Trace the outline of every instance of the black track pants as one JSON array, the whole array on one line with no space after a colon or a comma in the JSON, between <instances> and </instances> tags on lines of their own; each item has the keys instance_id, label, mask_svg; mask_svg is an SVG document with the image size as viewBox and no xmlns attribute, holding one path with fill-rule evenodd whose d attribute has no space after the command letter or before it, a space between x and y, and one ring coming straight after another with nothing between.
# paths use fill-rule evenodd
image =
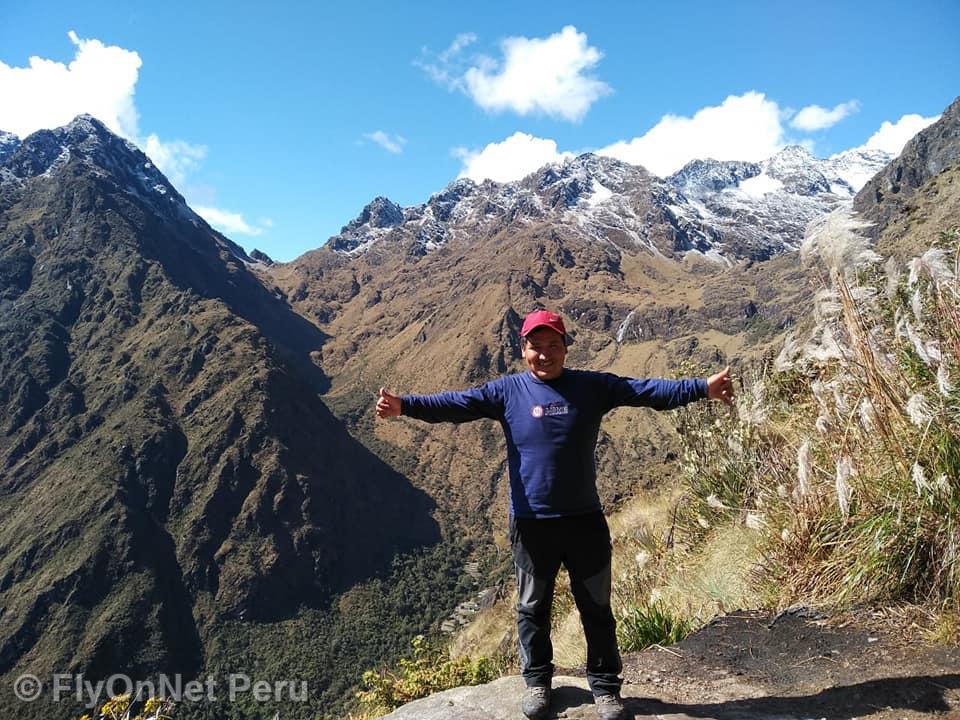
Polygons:
<instances>
[{"instance_id":1,"label":"black track pants","mask_svg":"<svg viewBox=\"0 0 960 720\"><path fill-rule=\"evenodd\" d=\"M579 612L587 643L587 678L594 694L610 694L619 692L622 682L620 676L622 665L617 645L615 623L610 604L611 584L611 547L608 527L602 512L585 515L550 519L510 518L510 537L518 584L517 620L522 673L528 686L549 685L553 674L553 650L550 638L550 616L556 576L562 563L569 573L573 595Z\"/></svg>"}]
</instances>

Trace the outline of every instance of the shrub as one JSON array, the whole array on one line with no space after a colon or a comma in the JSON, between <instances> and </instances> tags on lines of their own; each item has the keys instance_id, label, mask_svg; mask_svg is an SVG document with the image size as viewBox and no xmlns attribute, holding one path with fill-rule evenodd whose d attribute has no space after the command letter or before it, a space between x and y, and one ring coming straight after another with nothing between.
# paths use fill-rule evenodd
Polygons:
<instances>
[{"instance_id":1,"label":"shrub","mask_svg":"<svg viewBox=\"0 0 960 720\"><path fill-rule=\"evenodd\" d=\"M174 703L170 700L157 697L149 697L140 708L129 694L123 694L111 698L101 706L99 713L95 716L95 720L170 720L173 716ZM94 720L89 714L82 715L80 720ZM133 714L136 710L137 714Z\"/></svg>"},{"instance_id":2,"label":"shrub","mask_svg":"<svg viewBox=\"0 0 960 720\"><path fill-rule=\"evenodd\" d=\"M366 671L362 677L363 690L357 693L357 698L367 710L376 712L392 710L408 702L444 690L465 685L475 685L491 681L501 674L503 662L489 657L472 658L465 656L451 657L448 650L436 647L420 634L412 640L412 657L400 659L396 671Z\"/></svg>"}]
</instances>

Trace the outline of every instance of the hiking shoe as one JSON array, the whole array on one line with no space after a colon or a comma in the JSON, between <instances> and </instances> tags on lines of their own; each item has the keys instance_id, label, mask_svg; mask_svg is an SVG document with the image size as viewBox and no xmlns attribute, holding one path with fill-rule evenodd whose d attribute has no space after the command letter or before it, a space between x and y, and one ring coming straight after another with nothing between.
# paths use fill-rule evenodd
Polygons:
<instances>
[{"instance_id":1,"label":"hiking shoe","mask_svg":"<svg viewBox=\"0 0 960 720\"><path fill-rule=\"evenodd\" d=\"M594 695L594 699L598 715L601 720L623 720L625 717L625 709L619 694Z\"/></svg>"},{"instance_id":2,"label":"hiking shoe","mask_svg":"<svg viewBox=\"0 0 960 720\"><path fill-rule=\"evenodd\" d=\"M546 717L549 709L550 702L551 688L544 686L532 686L527 688L521 703L521 709L524 715L532 720L541 720Z\"/></svg>"}]
</instances>

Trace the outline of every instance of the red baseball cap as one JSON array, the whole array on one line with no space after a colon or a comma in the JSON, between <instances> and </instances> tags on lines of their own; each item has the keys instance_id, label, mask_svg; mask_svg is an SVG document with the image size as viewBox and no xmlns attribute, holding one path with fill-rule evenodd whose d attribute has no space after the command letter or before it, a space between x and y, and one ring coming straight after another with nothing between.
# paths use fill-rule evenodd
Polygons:
<instances>
[{"instance_id":1,"label":"red baseball cap","mask_svg":"<svg viewBox=\"0 0 960 720\"><path fill-rule=\"evenodd\" d=\"M561 315L542 309L531 312L525 317L520 334L521 337L525 337L534 330L540 327L548 327L566 338L566 332Z\"/></svg>"}]
</instances>

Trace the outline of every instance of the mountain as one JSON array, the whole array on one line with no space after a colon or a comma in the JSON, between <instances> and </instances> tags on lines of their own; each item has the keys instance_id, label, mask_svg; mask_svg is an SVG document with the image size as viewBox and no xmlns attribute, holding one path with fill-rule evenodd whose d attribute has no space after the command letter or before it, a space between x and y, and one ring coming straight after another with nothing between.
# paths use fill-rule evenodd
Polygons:
<instances>
[{"instance_id":1,"label":"mountain","mask_svg":"<svg viewBox=\"0 0 960 720\"><path fill-rule=\"evenodd\" d=\"M766 282L782 271L791 276L785 287L795 289L800 275L789 252L799 245L805 225L853 197L852 181L880 168L888 158L881 153L850 152L820 161L799 147L788 147L764 163L694 161L667 179L614 159L587 154L560 165L549 165L515 183L456 181L421 205L403 208L383 196L375 199L322 248L260 273L268 284L277 284L301 314L312 319L334 339L324 347L321 362L332 378L336 398L345 377L370 373L360 367L390 368L372 348L384 342L397 366L432 355L432 337L463 338L472 359L458 369L439 356L436 380L468 382L511 368L517 356L516 317L539 303L561 307L582 330L593 333L591 351L632 340L673 337L711 325L738 334L747 324L786 328L791 322L792 310ZM476 318L479 298L487 309L482 323ZM754 263L778 260L761 274ZM412 345L400 340L411 334Z\"/></svg>"},{"instance_id":2,"label":"mountain","mask_svg":"<svg viewBox=\"0 0 960 720\"><path fill-rule=\"evenodd\" d=\"M854 209L866 220L874 224L869 231L874 238L879 237L882 230L891 224L899 226L898 237L904 237L917 220L904 213L912 197L923 187L939 175L960 162L960 96L943 113L938 121L918 134L907 143L899 156L866 184L857 195L854 201ZM915 241L921 244L926 241L924 237L915 237Z\"/></svg>"},{"instance_id":3,"label":"mountain","mask_svg":"<svg viewBox=\"0 0 960 720\"><path fill-rule=\"evenodd\" d=\"M797 248L805 227L812 220L834 209L852 197L866 177L871 176L891 159L883 152L849 151L825 160L818 160L800 146L789 146L762 163L693 161L666 180L680 191L687 202L678 204L673 212L687 222L708 226L720 240L715 247L699 248L706 252L728 256L762 259Z\"/></svg>"},{"instance_id":4,"label":"mountain","mask_svg":"<svg viewBox=\"0 0 960 720\"><path fill-rule=\"evenodd\" d=\"M331 249L354 258L379 241L403 243L406 238L416 239L407 251L422 254L437 249L452 235L485 233L516 220L551 223L598 240L607 240L623 247L644 247L674 259L693 251L726 263L743 258L762 260L798 247L806 223L851 198L863 182L891 159L884 152L851 151L820 161L798 146L790 146L763 163L695 160L667 179L658 178L637 167L609 158L587 154L560 165L543 168L520 181L506 184L457 180L424 204L404 209L386 198L378 197L327 243Z\"/></svg>"},{"instance_id":5,"label":"mountain","mask_svg":"<svg viewBox=\"0 0 960 720\"><path fill-rule=\"evenodd\" d=\"M94 681L121 670L136 677L158 672L250 671L310 679L311 702L291 713L312 717L343 702L361 669L391 660L415 632L430 629L464 596L463 563L471 552L493 575L504 572L507 487L503 435L494 423L431 426L406 419L375 423L370 409L378 386L412 393L467 386L521 368L518 331L523 313L542 305L564 312L573 338L568 364L636 376L698 373L774 354L785 332L806 317L819 283L794 253L805 221L849 201L860 179L883 158L860 153L819 160L793 147L762 163L694 162L667 179L615 160L588 154L510 183L456 181L421 205L407 208L378 197L326 245L286 264L243 250L199 218L145 155L85 115L68 126L19 139L0 135L0 625L0 680L8 682L21 673L81 672ZM597 450L601 496L609 509L628 496L672 482L678 467L676 430L669 415L626 409L609 414ZM933 182L954 183L956 167L928 179L899 215L955 211L956 204L916 205ZM48 717L50 706L37 704L16 713Z\"/></svg>"},{"instance_id":6,"label":"mountain","mask_svg":"<svg viewBox=\"0 0 960 720\"><path fill-rule=\"evenodd\" d=\"M791 151L768 165L700 163L669 179L656 178L642 168L588 153L560 166L547 166L515 183L456 181L421 205L407 208L378 197L325 246L288 263L256 268L267 285L277 285L299 313L315 322L328 338L317 359L332 382L325 399L356 436L382 456L403 458L398 468L438 503L437 514L477 541L500 542L506 519L505 457L500 429L491 423L429 426L409 421L375 424L369 416L369 399L381 384L400 392L427 392L479 383L502 373L521 370L519 328L523 314L540 305L562 311L575 338L568 363L635 376L707 371L731 359L761 353L803 314L814 292L793 248L800 241L804 217L823 214L841 202L812 157ZM601 494L608 507L642 487L656 487L676 464L675 432L669 416L623 411L605 423L599 450ZM770 214L752 226L721 208L751 201L740 186L765 172L784 178L766 206L754 201L752 215ZM802 216L773 220L784 206ZM803 184L804 161L813 180Z\"/></svg>"},{"instance_id":7,"label":"mountain","mask_svg":"<svg viewBox=\"0 0 960 720\"><path fill-rule=\"evenodd\" d=\"M19 143L4 135L0 185L0 515L0 674L9 679L27 671L48 679L53 672L81 672L91 680L121 671L136 677L158 672L197 674L217 653L230 623L279 621L305 607L323 608L335 594L388 569L396 555L440 540L429 497L351 436L317 396L330 382L309 356L325 343L323 332L291 310L276 287L262 285L242 249L206 225L144 154L87 115L60 129L36 132Z\"/></svg>"}]
</instances>

